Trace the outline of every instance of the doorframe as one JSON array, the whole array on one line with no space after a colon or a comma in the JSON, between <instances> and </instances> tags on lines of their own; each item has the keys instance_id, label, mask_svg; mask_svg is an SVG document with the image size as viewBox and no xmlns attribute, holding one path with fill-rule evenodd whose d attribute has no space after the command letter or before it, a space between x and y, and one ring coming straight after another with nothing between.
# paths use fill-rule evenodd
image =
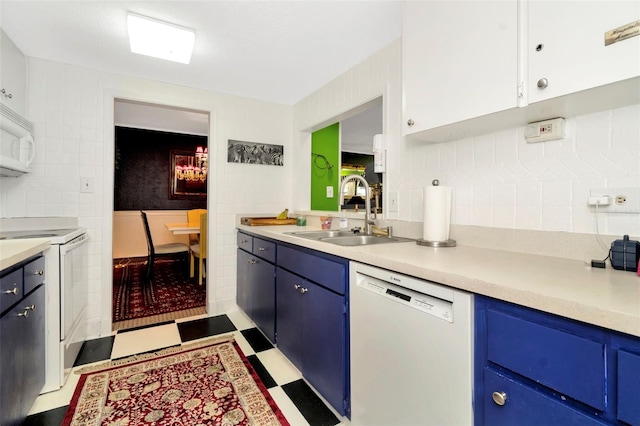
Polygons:
<instances>
[{"instance_id":1,"label":"doorframe","mask_svg":"<svg viewBox=\"0 0 640 426\"><path fill-rule=\"evenodd\" d=\"M103 103L104 112L103 119L103 149L102 228L102 257L100 263L102 271L100 284L100 327L99 334L103 336L112 335L113 255L113 221L114 203L113 198L115 169L114 165L115 151L115 99L153 104L170 107L188 109L209 113L209 127L208 144L209 164L214 165L218 163L216 127L217 123L217 109L212 103L193 101L189 96L174 92L160 93L152 95L132 89L116 89L110 88L104 90ZM218 179L216 172L208 175L214 179L207 179L207 209L215 214L212 210L216 205L210 201L217 199L216 185L211 182ZM211 276L215 276L216 264L216 244L207 246L206 267ZM206 308L208 314L215 312L213 280L206 280ZM208 239L216 242L216 228L211 226L208 230ZM210 169L217 170L216 166Z\"/></svg>"}]
</instances>

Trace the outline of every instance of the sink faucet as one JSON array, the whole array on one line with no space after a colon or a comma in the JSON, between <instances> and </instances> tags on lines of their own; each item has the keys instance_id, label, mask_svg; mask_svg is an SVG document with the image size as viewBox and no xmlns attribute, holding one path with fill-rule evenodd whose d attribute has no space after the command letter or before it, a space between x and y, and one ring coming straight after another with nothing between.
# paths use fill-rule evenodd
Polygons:
<instances>
[{"instance_id":1,"label":"sink faucet","mask_svg":"<svg viewBox=\"0 0 640 426\"><path fill-rule=\"evenodd\" d=\"M347 182L351 180L355 180L363 184L365 188L365 234L370 235L372 234L372 225L374 224L375 214L372 219L371 213L370 188L368 182L362 176L358 175L347 175L341 182L339 188L339 207L341 208L344 202L344 186Z\"/></svg>"}]
</instances>

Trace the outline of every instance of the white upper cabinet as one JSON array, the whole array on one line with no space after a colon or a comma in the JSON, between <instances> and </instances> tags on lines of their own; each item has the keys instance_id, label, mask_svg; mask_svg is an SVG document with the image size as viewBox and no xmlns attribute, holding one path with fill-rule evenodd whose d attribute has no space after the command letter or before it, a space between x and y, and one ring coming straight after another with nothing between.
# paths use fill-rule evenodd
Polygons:
<instances>
[{"instance_id":1,"label":"white upper cabinet","mask_svg":"<svg viewBox=\"0 0 640 426\"><path fill-rule=\"evenodd\" d=\"M479 0L475 1L408 1L403 3L403 58L404 134L409 134L516 107L518 100L518 4L516 0L494 1Z\"/></svg>"},{"instance_id":2,"label":"white upper cabinet","mask_svg":"<svg viewBox=\"0 0 640 426\"><path fill-rule=\"evenodd\" d=\"M640 36L630 37L605 46L605 33L619 29L613 37L623 34L626 27L628 33L640 33L640 22L632 30L629 26L640 19L640 1L549 1L531 0L527 3L528 31L527 55L529 72L528 85L529 89L528 100L530 104L536 102L640 76Z\"/></svg>"},{"instance_id":3,"label":"white upper cabinet","mask_svg":"<svg viewBox=\"0 0 640 426\"><path fill-rule=\"evenodd\" d=\"M451 1L404 1L403 28L403 134L429 142L440 142L489 133L525 125L530 122L559 117L570 117L640 103L640 36L631 36L605 46L605 34L611 31L631 35L640 31L640 0L555 1L533 0L481 0Z\"/></svg>"},{"instance_id":4,"label":"white upper cabinet","mask_svg":"<svg viewBox=\"0 0 640 426\"><path fill-rule=\"evenodd\" d=\"M26 79L26 60L22 53L9 38L1 28L0 30L0 101L14 111L23 116L25 115Z\"/></svg>"}]
</instances>

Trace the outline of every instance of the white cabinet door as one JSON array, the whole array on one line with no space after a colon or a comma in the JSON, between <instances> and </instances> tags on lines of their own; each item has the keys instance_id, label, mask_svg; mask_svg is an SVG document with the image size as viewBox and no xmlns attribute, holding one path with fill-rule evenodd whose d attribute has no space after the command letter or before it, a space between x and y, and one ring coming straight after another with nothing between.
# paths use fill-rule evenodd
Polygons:
<instances>
[{"instance_id":1,"label":"white cabinet door","mask_svg":"<svg viewBox=\"0 0 640 426\"><path fill-rule=\"evenodd\" d=\"M0 28L0 91L0 101L19 114L25 116L26 76L26 61L24 56L4 32Z\"/></svg>"},{"instance_id":2,"label":"white cabinet door","mask_svg":"<svg viewBox=\"0 0 640 426\"><path fill-rule=\"evenodd\" d=\"M532 103L640 76L640 36L633 37L605 46L605 33L634 22L640 19L640 3L636 0L616 1L610 0L588 1L552 1L531 0L527 2L528 30L527 56L529 65L528 88L528 103ZM538 88L538 82L546 78L547 85L543 88Z\"/></svg>"},{"instance_id":3,"label":"white cabinet door","mask_svg":"<svg viewBox=\"0 0 640 426\"><path fill-rule=\"evenodd\" d=\"M403 61L404 135L410 134L516 107L518 102L518 0L489 1L477 0L473 1L411 1L403 3ZM408 124L409 119L413 121L413 125Z\"/></svg>"}]
</instances>

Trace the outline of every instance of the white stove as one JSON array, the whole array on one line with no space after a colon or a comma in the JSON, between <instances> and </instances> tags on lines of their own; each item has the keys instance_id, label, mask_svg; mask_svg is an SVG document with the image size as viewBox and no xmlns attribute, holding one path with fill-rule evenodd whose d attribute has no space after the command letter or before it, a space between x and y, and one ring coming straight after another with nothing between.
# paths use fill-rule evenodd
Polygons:
<instances>
[{"instance_id":1,"label":"white stove","mask_svg":"<svg viewBox=\"0 0 640 426\"><path fill-rule=\"evenodd\" d=\"M49 229L27 230L6 231L0 232L0 240L26 239L31 238L50 238L52 244L65 244L81 235L86 233L86 228L67 228L63 229Z\"/></svg>"},{"instance_id":2,"label":"white stove","mask_svg":"<svg viewBox=\"0 0 640 426\"><path fill-rule=\"evenodd\" d=\"M77 227L77 218L17 218L15 219L0 219L0 240L39 238L51 238L51 247L45 251L45 278L46 300L45 310L46 360L46 378L42 393L58 390L63 386L72 368L76 358L87 336L88 273L89 263L88 247L89 235L84 227Z\"/></svg>"}]
</instances>

